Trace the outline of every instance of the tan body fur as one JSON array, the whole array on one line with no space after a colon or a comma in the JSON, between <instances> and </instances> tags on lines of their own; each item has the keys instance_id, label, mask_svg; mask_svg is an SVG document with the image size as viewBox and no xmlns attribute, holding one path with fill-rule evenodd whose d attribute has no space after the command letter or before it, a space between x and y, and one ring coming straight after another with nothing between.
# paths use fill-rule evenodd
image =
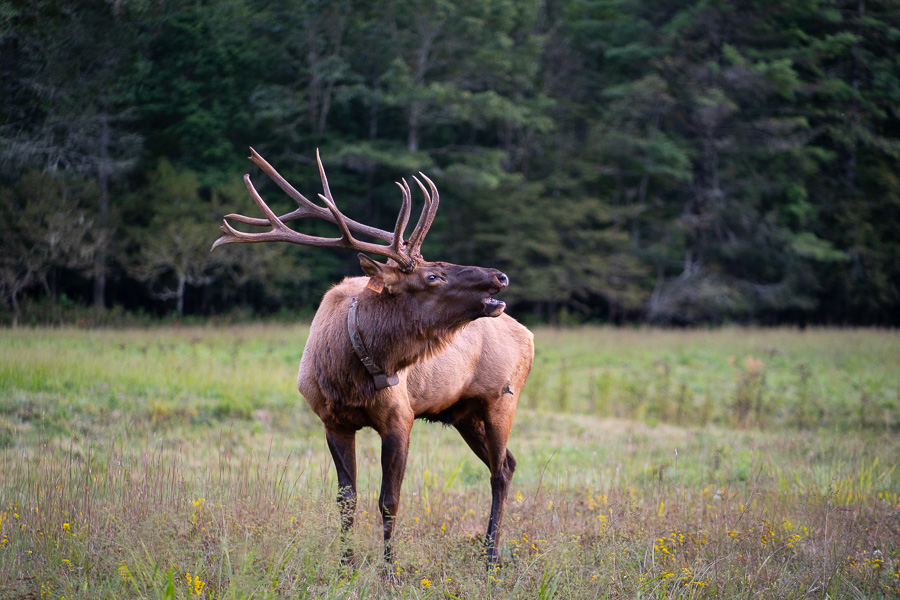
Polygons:
<instances>
[{"instance_id":1,"label":"tan body fur","mask_svg":"<svg viewBox=\"0 0 900 600\"><path fill-rule=\"evenodd\" d=\"M423 418L454 426L476 454L492 472L492 509L485 544L488 560L497 560L499 529L515 460L506 448L520 392L532 367L534 351L532 332L507 315L474 319L437 333L409 318L410 310L400 311L386 345L401 344L406 351L397 353L397 348L380 347L379 340L368 340L376 356L387 357L389 366L399 365L399 384L378 391L350 345L346 324L350 302L356 296L361 302L381 300L380 295L366 288L367 277L348 278L327 292L313 321L299 369L297 384L300 392L323 423L338 473L345 533L352 526L356 495L355 432L362 427L373 427L384 439L382 464L384 472L380 504L385 521L385 557L390 561L393 518L397 513L410 431L415 418ZM391 438L401 447L392 448Z\"/></svg>"},{"instance_id":2,"label":"tan body fur","mask_svg":"<svg viewBox=\"0 0 900 600\"><path fill-rule=\"evenodd\" d=\"M532 332L504 313L496 318L477 319L462 327L439 354L415 363L399 372L400 384L375 393L400 400L414 417L436 416L464 399L477 399L494 404L495 412L514 413L517 399L530 371L534 351ZM334 411L321 387L313 365L320 340L334 333L337 338L346 338L346 315L349 308L349 298L364 292L367 277L347 278L326 295L313 322L300 365L297 381L298 389L323 423L339 426L342 419L347 419L346 405L353 402L351 398L342 399L340 410ZM354 367L358 363L348 339L339 342ZM367 419L358 420L353 417L352 422L361 426L371 426ZM508 351L511 347L519 350L514 353Z\"/></svg>"}]
</instances>

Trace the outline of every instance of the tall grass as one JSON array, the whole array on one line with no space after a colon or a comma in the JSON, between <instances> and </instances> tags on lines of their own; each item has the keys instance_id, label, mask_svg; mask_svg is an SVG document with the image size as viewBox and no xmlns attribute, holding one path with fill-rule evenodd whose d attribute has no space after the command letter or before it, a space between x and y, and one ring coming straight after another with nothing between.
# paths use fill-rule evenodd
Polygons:
<instances>
[{"instance_id":1,"label":"tall grass","mask_svg":"<svg viewBox=\"0 0 900 600\"><path fill-rule=\"evenodd\" d=\"M900 336L891 331L853 330L729 329L702 331L686 331L588 328L538 329L536 361L524 402L530 407L689 425L715 424L732 427L784 427L794 429L829 428L884 431L900 429Z\"/></svg>"},{"instance_id":2,"label":"tall grass","mask_svg":"<svg viewBox=\"0 0 900 600\"><path fill-rule=\"evenodd\" d=\"M119 331L23 330L0 332L0 583L1 598L210 598L517 597L527 598L884 597L900 595L900 440L895 436L898 338L881 332L550 330L537 330L539 367L526 388L509 446L519 461L506 512L501 569L486 571L479 556L490 500L487 471L452 429L416 423L397 527L399 588L382 584L377 496L380 482L379 440L371 430L359 434L360 503L353 538L358 565L341 569L335 479L319 424L292 387L306 328L242 327Z\"/></svg>"}]
</instances>

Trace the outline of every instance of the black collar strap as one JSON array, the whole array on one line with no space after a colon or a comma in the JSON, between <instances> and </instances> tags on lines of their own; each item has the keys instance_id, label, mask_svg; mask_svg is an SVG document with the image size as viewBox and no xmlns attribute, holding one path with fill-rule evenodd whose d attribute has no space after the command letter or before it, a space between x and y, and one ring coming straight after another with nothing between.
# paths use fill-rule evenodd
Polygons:
<instances>
[{"instance_id":1,"label":"black collar strap","mask_svg":"<svg viewBox=\"0 0 900 600\"><path fill-rule=\"evenodd\" d=\"M388 376L382 368L376 364L374 360L369 353L360 335L358 317L358 298L354 297L351 304L348 314L347 325L351 343L357 355L363 364L373 377L376 389L382 389L392 386L399 384L399 376L396 374Z\"/></svg>"}]
</instances>

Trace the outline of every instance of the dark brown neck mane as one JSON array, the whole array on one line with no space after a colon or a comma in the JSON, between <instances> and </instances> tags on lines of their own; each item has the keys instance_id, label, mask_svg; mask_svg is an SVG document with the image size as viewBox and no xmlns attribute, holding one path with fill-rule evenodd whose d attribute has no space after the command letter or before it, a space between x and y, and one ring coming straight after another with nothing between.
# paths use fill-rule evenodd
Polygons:
<instances>
[{"instance_id":1,"label":"dark brown neck mane","mask_svg":"<svg viewBox=\"0 0 900 600\"><path fill-rule=\"evenodd\" d=\"M370 354L375 361L390 376L411 365L439 354L452 340L457 331L465 326L466 322L450 325L441 323L441 315L422 311L420 306L406 295L394 296L374 292L366 288L358 296L358 318L360 333Z\"/></svg>"},{"instance_id":2,"label":"dark brown neck mane","mask_svg":"<svg viewBox=\"0 0 900 600\"><path fill-rule=\"evenodd\" d=\"M363 364L352 346L347 326L347 320L352 299L358 299L357 315L360 335L370 356L390 377L409 366L432 357L443 351L466 322L450 326L437 324L442 315L424 313L414 300L405 294L395 296L377 293L361 286L363 278L352 278L343 281L329 295L334 304L319 309L328 308L333 310L334 318L318 326L330 329L329 334L317 336L327 346L314 354L312 358L318 383L329 404L334 407L366 406L372 404L378 392L372 375Z\"/></svg>"}]
</instances>

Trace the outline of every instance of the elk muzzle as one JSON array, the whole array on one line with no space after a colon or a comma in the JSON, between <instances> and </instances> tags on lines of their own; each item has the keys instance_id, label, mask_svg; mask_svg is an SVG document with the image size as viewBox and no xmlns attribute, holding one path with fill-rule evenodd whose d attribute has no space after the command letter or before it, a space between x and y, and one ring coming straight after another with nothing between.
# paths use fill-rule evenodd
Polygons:
<instances>
[{"instance_id":1,"label":"elk muzzle","mask_svg":"<svg viewBox=\"0 0 900 600\"><path fill-rule=\"evenodd\" d=\"M498 293L504 289L509 285L509 277L504 273L494 269L494 276L496 280L497 287L493 290L490 293L483 301L484 306L483 311L484 315L490 317L498 317L504 312L506 305L503 301L495 299L493 295Z\"/></svg>"}]
</instances>

